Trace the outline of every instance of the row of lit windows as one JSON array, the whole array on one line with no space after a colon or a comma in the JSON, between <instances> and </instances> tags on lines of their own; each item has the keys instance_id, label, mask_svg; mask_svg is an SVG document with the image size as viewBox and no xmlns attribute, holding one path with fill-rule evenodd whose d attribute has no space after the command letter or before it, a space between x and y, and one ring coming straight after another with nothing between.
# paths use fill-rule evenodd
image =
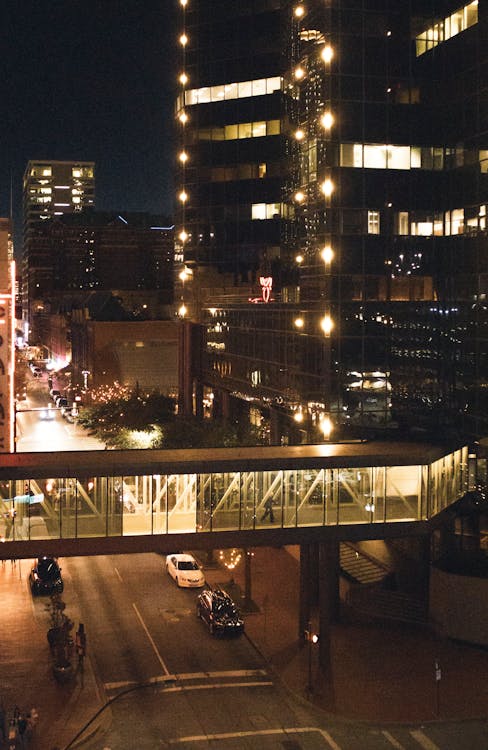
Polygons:
<instances>
[{"instance_id":1,"label":"row of lit windows","mask_svg":"<svg viewBox=\"0 0 488 750\"><path fill-rule=\"evenodd\" d=\"M380 169L395 169L402 170L417 169L442 170L447 160L451 161L452 165L463 166L463 149L445 149L441 147L401 146L379 144L357 144L340 144L340 166L345 167Z\"/></svg>"},{"instance_id":2,"label":"row of lit windows","mask_svg":"<svg viewBox=\"0 0 488 750\"><path fill-rule=\"evenodd\" d=\"M262 137L280 134L280 120L272 120L268 121L263 121L233 124L217 127L199 129L196 133L196 140L214 141L231 140Z\"/></svg>"},{"instance_id":3,"label":"row of lit windows","mask_svg":"<svg viewBox=\"0 0 488 750\"><path fill-rule=\"evenodd\" d=\"M433 215L423 212L413 212L401 211L395 213L394 230L395 235L416 236L450 236L485 231L487 227L487 205L481 205L475 215L467 217L464 209L456 209ZM379 235L381 231L381 212L377 210L348 209L341 212L341 229L343 234L366 234ZM256 203L251 206L251 220L263 220L280 218L287 216L287 206L279 203Z\"/></svg>"},{"instance_id":4,"label":"row of lit windows","mask_svg":"<svg viewBox=\"0 0 488 750\"><path fill-rule=\"evenodd\" d=\"M470 27L478 22L478 0L473 1L442 20L434 24L416 37L416 55L419 56L443 42L449 39Z\"/></svg>"},{"instance_id":5,"label":"row of lit windows","mask_svg":"<svg viewBox=\"0 0 488 750\"><path fill-rule=\"evenodd\" d=\"M410 212L404 211L396 212L394 216L394 234L408 236L448 236L473 233L487 230L487 205L482 205L476 210L471 211L472 215L468 217L466 209L456 209L431 215L427 212ZM346 235L353 234L381 234L381 211L375 210L348 209L341 212L341 232Z\"/></svg>"},{"instance_id":6,"label":"row of lit windows","mask_svg":"<svg viewBox=\"0 0 488 750\"><path fill-rule=\"evenodd\" d=\"M205 169L206 168L199 169L199 179L202 181L219 182L254 179L263 179L266 177L281 177L283 171L281 165L278 163L265 164L267 163L241 163L243 164L229 165Z\"/></svg>"},{"instance_id":7,"label":"row of lit windows","mask_svg":"<svg viewBox=\"0 0 488 750\"><path fill-rule=\"evenodd\" d=\"M281 89L281 77L277 77L258 79L249 81L230 83L188 90L178 98L177 108L180 109L184 106L227 100L260 96L269 94Z\"/></svg>"},{"instance_id":8,"label":"row of lit windows","mask_svg":"<svg viewBox=\"0 0 488 750\"><path fill-rule=\"evenodd\" d=\"M85 178L92 179L94 175L94 171L92 167L73 167L71 171L72 177L77 178ZM30 172L30 177L52 177L52 166L38 166L32 168Z\"/></svg>"}]
</instances>

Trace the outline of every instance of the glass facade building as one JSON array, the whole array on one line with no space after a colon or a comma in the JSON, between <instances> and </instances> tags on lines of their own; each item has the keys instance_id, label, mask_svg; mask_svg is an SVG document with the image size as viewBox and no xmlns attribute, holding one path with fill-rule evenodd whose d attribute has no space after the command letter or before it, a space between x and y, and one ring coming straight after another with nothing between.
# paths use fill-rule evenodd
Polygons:
<instances>
[{"instance_id":1,"label":"glass facade building","mask_svg":"<svg viewBox=\"0 0 488 750\"><path fill-rule=\"evenodd\" d=\"M212 394L214 404L239 402L241 408L249 405L271 424L272 442L299 441L328 419L337 436L425 432L478 438L488 430L487 374L487 318L488 86L486 75L488 12L483 3L413 2L312 0L306 3L275 3L274 17L283 69L241 74L242 49L229 32L225 52L230 65L228 101L213 101L221 95L220 46L206 48L206 57L199 53L205 3L187 3L185 13L195 21L185 49L192 101L199 96L193 89L192 76L206 74L201 109L240 105L252 79L264 90L273 76L282 75L281 90L270 95L282 109L260 118L234 111L218 134L211 119L195 138L197 161L183 181L183 186L200 173L202 144L215 143L215 149L252 147L261 140L253 133L279 127L283 152L280 199L255 193L251 206L251 225L276 221L280 229L279 252L259 257L254 291L245 297L214 287L211 293L194 297L204 330L205 356L196 379ZM234 14L221 11L229 28L247 33L248 56L257 62L267 49L260 33L254 34ZM206 194L231 184L237 204L244 195L242 183L221 182L209 173L212 184ZM197 224L205 211L188 197L188 215ZM208 158L224 177L228 166L223 150L214 165L215 152ZM245 11L259 29L259 13L249 4ZM230 247L215 234L216 252L227 253ZM223 192L219 200L225 215L229 195ZM240 239L228 257L241 257ZM254 96L263 103L268 95Z\"/></svg>"}]
</instances>

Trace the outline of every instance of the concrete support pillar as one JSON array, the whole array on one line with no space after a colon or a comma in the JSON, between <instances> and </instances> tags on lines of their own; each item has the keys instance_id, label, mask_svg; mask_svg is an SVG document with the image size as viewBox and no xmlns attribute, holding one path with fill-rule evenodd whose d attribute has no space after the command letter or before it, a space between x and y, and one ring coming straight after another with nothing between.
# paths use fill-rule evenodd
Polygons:
<instances>
[{"instance_id":1,"label":"concrete support pillar","mask_svg":"<svg viewBox=\"0 0 488 750\"><path fill-rule=\"evenodd\" d=\"M298 635L299 639L304 640L304 634L311 616L311 594L310 596L311 564L310 545L303 543L300 547L300 570L299 593L299 612Z\"/></svg>"},{"instance_id":2,"label":"concrete support pillar","mask_svg":"<svg viewBox=\"0 0 488 750\"><path fill-rule=\"evenodd\" d=\"M326 672L330 670L330 654L331 624L339 619L340 600L339 595L339 541L319 542L319 632L320 636L319 645L319 664L321 671Z\"/></svg>"}]
</instances>

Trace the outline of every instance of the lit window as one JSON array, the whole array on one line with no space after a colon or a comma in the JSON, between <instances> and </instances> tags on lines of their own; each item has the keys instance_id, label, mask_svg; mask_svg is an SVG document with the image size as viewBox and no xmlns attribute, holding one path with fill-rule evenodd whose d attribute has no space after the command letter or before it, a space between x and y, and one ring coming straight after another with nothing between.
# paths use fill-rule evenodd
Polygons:
<instances>
[{"instance_id":1,"label":"lit window","mask_svg":"<svg viewBox=\"0 0 488 750\"><path fill-rule=\"evenodd\" d=\"M253 134L252 123L242 123L238 125L238 138L243 139L247 138L251 138Z\"/></svg>"},{"instance_id":2,"label":"lit window","mask_svg":"<svg viewBox=\"0 0 488 750\"><path fill-rule=\"evenodd\" d=\"M374 211L368 210L368 234L373 234L377 235L380 234L380 215L379 211Z\"/></svg>"},{"instance_id":3,"label":"lit window","mask_svg":"<svg viewBox=\"0 0 488 750\"><path fill-rule=\"evenodd\" d=\"M262 137L266 136L266 122L256 122L252 124L252 136L255 137Z\"/></svg>"},{"instance_id":4,"label":"lit window","mask_svg":"<svg viewBox=\"0 0 488 750\"><path fill-rule=\"evenodd\" d=\"M367 168L386 169L386 147L381 145L364 145L364 167Z\"/></svg>"},{"instance_id":5,"label":"lit window","mask_svg":"<svg viewBox=\"0 0 488 750\"><path fill-rule=\"evenodd\" d=\"M252 204L251 209L251 218L254 220L262 220L266 219L266 203L261 203L259 204Z\"/></svg>"},{"instance_id":6,"label":"lit window","mask_svg":"<svg viewBox=\"0 0 488 750\"><path fill-rule=\"evenodd\" d=\"M258 79L253 81L253 85L252 90L253 92L253 96L258 96L265 95L266 93L266 79Z\"/></svg>"},{"instance_id":7,"label":"lit window","mask_svg":"<svg viewBox=\"0 0 488 750\"><path fill-rule=\"evenodd\" d=\"M241 98L252 97L252 81L242 82L238 83L238 97Z\"/></svg>"},{"instance_id":8,"label":"lit window","mask_svg":"<svg viewBox=\"0 0 488 750\"><path fill-rule=\"evenodd\" d=\"M269 135L276 135L280 134L281 131L280 122L279 120L272 120L267 122L266 127L266 134Z\"/></svg>"},{"instance_id":9,"label":"lit window","mask_svg":"<svg viewBox=\"0 0 488 750\"><path fill-rule=\"evenodd\" d=\"M264 163L258 165L258 174L259 178L264 178L266 175L267 169L267 165Z\"/></svg>"},{"instance_id":10,"label":"lit window","mask_svg":"<svg viewBox=\"0 0 488 750\"><path fill-rule=\"evenodd\" d=\"M281 214L280 208L280 204L278 203L274 203L272 204L266 204L266 218L269 219L280 218Z\"/></svg>"},{"instance_id":11,"label":"lit window","mask_svg":"<svg viewBox=\"0 0 488 750\"><path fill-rule=\"evenodd\" d=\"M281 90L281 81L280 77L274 77L266 79L266 93L270 94L277 90Z\"/></svg>"},{"instance_id":12,"label":"lit window","mask_svg":"<svg viewBox=\"0 0 488 750\"><path fill-rule=\"evenodd\" d=\"M226 125L224 130L225 134L225 140L233 140L238 138L239 136L239 127L236 123L235 125Z\"/></svg>"},{"instance_id":13,"label":"lit window","mask_svg":"<svg viewBox=\"0 0 488 750\"><path fill-rule=\"evenodd\" d=\"M217 86L212 86L211 89L211 101L214 102L223 100L225 97L225 89L224 85L219 85Z\"/></svg>"},{"instance_id":14,"label":"lit window","mask_svg":"<svg viewBox=\"0 0 488 750\"><path fill-rule=\"evenodd\" d=\"M409 216L408 212L403 212L396 213L396 234L401 235L409 235Z\"/></svg>"},{"instance_id":15,"label":"lit window","mask_svg":"<svg viewBox=\"0 0 488 750\"><path fill-rule=\"evenodd\" d=\"M232 83L230 84L226 84L224 87L224 95L226 100L229 99L234 99L238 98L238 84L236 83Z\"/></svg>"},{"instance_id":16,"label":"lit window","mask_svg":"<svg viewBox=\"0 0 488 750\"><path fill-rule=\"evenodd\" d=\"M410 169L410 146L389 146L387 152L387 165L389 169Z\"/></svg>"}]
</instances>

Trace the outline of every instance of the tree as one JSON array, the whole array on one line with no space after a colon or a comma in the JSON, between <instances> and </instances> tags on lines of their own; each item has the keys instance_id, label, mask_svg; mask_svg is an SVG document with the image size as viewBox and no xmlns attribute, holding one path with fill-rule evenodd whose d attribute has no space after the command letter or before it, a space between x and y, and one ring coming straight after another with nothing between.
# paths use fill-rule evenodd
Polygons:
<instances>
[{"instance_id":1,"label":"tree","mask_svg":"<svg viewBox=\"0 0 488 750\"><path fill-rule=\"evenodd\" d=\"M94 394L93 404L83 407L79 420L80 424L110 448L120 449L149 448L161 449L234 447L246 445L258 445L264 442L256 428L242 420L230 423L223 420L213 420L177 415L175 401L156 390L145 394L137 387L131 390L127 389L105 390Z\"/></svg>"}]
</instances>

